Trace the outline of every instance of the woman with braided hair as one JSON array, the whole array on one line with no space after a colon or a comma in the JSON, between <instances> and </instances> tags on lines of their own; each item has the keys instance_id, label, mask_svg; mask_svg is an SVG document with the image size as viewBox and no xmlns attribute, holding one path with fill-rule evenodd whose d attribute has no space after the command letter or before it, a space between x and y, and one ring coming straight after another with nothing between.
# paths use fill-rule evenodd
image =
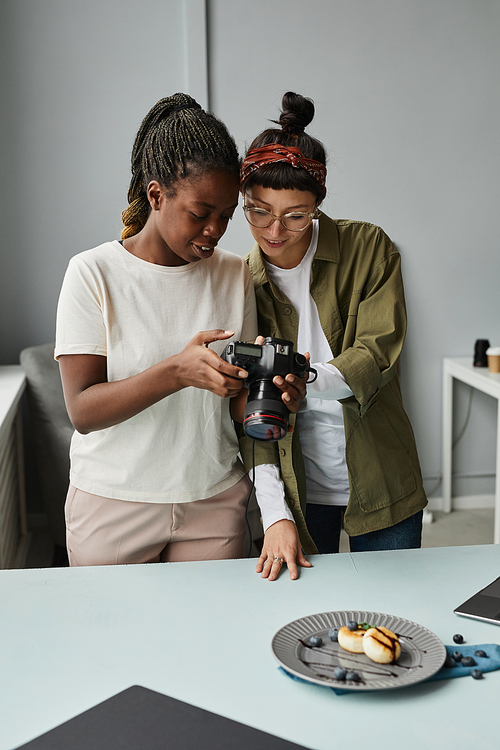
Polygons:
<instances>
[{"instance_id":1,"label":"woman with braided hair","mask_svg":"<svg viewBox=\"0 0 500 750\"><path fill-rule=\"evenodd\" d=\"M323 145L303 131L314 117L314 102L290 91L283 96L279 128L266 129L254 139L242 164L241 183L245 214L256 244L247 258L255 286L260 334L292 340L298 351L308 351L319 378L307 387L307 395L297 415L295 431L280 442L256 445L256 491L266 533L257 571L272 581L281 569L275 559L295 560L301 543L306 552L337 553L342 522L349 536L351 551L420 547L422 513L426 500L413 433L402 403L397 367L406 332L406 317L399 253L381 228L361 221L332 220L318 209L326 194L326 155ZM245 436L239 441L246 465L251 464L251 452ZM264 506L263 497L275 498Z\"/></svg>"},{"instance_id":2,"label":"woman with braided hair","mask_svg":"<svg viewBox=\"0 0 500 750\"><path fill-rule=\"evenodd\" d=\"M183 93L160 100L145 117L132 150L132 174L121 242L114 240L72 257L65 276L58 305L55 356L59 363L68 414L76 430L72 439L70 483L66 505L67 545L71 565L84 565L229 558L245 555L245 509L250 485L238 456L238 444L230 414L230 401L241 393L246 372L219 358L228 338L253 341L257 333L254 295L250 274L241 258L216 247L238 203L240 161L234 141L220 121ZM298 378L288 377L281 387L288 408L295 412L306 388Z\"/></svg>"}]
</instances>

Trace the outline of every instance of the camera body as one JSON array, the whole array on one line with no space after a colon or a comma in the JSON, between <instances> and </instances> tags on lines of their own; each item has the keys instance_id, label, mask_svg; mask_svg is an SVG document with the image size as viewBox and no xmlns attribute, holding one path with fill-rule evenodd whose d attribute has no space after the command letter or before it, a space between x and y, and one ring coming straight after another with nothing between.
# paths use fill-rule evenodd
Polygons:
<instances>
[{"instance_id":1,"label":"camera body","mask_svg":"<svg viewBox=\"0 0 500 750\"><path fill-rule=\"evenodd\" d=\"M303 379L307 373L312 371L305 356L294 351L292 341L267 336L262 345L245 343L241 341L231 342L227 345L221 358L233 365L243 368L249 373L246 382L249 392L245 409L243 426L245 434L251 438L263 441L275 441L284 438L288 431L288 418L289 412L281 397L282 391L272 382L274 377L278 375L284 378L289 372Z\"/></svg>"}]
</instances>

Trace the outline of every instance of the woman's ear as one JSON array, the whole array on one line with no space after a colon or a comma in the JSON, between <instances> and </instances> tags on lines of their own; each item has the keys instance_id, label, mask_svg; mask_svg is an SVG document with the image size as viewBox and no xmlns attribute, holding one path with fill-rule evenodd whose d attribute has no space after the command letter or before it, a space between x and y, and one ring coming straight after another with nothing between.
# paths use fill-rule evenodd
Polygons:
<instances>
[{"instance_id":1,"label":"woman's ear","mask_svg":"<svg viewBox=\"0 0 500 750\"><path fill-rule=\"evenodd\" d=\"M154 180L148 184L147 189L147 197L151 207L152 211L158 211L160 207L162 192L161 187L158 181Z\"/></svg>"}]
</instances>

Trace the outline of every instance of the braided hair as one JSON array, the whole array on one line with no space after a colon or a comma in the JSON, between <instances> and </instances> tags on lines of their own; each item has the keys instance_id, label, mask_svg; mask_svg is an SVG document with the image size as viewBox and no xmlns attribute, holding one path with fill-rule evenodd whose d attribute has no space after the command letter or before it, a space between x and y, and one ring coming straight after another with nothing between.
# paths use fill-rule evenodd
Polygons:
<instances>
[{"instance_id":1,"label":"braided hair","mask_svg":"<svg viewBox=\"0 0 500 750\"><path fill-rule=\"evenodd\" d=\"M326 153L323 144L303 131L314 118L315 108L312 100L292 92L286 92L282 99L281 113L279 119L270 121L279 125L280 129L270 128L258 134L249 147L248 151L272 144L277 144L287 147L293 146L299 148L303 156L326 165ZM318 206L324 198L322 189L317 181L306 171L302 169L294 169L291 165L281 162L264 166L251 173L241 185L241 189L243 193L253 185L258 185L276 190L285 189L296 189L313 193L316 197Z\"/></svg>"},{"instance_id":2,"label":"braided hair","mask_svg":"<svg viewBox=\"0 0 500 750\"><path fill-rule=\"evenodd\" d=\"M157 180L171 195L175 195L175 184L181 179L200 175L213 170L221 170L238 177L240 162L236 144L223 123L213 115L204 111L198 103L187 94L178 93L159 101L145 117L136 136L131 155L132 175L127 197L129 205L122 213L124 228L121 234L122 240L137 234L144 226L151 211L147 195L147 186L153 180Z\"/></svg>"}]
</instances>

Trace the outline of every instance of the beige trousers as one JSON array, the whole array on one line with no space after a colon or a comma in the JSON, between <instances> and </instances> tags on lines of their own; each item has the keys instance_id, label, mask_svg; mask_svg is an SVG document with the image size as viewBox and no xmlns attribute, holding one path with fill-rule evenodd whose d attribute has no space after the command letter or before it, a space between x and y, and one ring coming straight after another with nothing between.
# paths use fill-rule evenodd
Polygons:
<instances>
[{"instance_id":1,"label":"beige trousers","mask_svg":"<svg viewBox=\"0 0 500 750\"><path fill-rule=\"evenodd\" d=\"M140 503L107 498L84 492L70 485L65 505L68 557L71 566L104 565L242 558L246 555L245 545L247 532L245 520L245 509L251 483L246 475L230 488L210 498L192 502L172 504Z\"/></svg>"}]
</instances>

